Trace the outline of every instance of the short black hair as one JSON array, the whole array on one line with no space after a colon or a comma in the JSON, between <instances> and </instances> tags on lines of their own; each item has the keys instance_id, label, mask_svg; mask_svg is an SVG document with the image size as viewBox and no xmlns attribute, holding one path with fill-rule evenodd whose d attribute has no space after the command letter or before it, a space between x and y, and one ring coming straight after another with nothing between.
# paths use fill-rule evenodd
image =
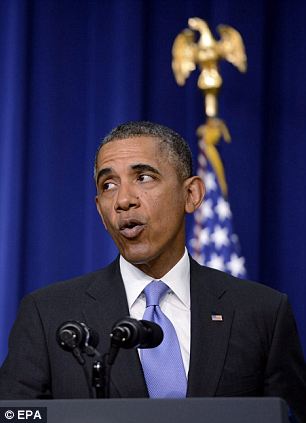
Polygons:
<instances>
[{"instance_id":1,"label":"short black hair","mask_svg":"<svg viewBox=\"0 0 306 423\"><path fill-rule=\"evenodd\" d=\"M95 158L94 171L94 177L96 182L97 172L97 162L100 149L107 143L118 140L134 138L142 136L146 136L156 138L160 141L160 145L163 151L167 151L169 156L168 156L175 166L179 177L180 177L184 180L192 176L192 171L193 167L192 162L192 155L188 144L180 135L168 127L148 121L131 121L117 126L103 139L98 147Z\"/></svg>"}]
</instances>

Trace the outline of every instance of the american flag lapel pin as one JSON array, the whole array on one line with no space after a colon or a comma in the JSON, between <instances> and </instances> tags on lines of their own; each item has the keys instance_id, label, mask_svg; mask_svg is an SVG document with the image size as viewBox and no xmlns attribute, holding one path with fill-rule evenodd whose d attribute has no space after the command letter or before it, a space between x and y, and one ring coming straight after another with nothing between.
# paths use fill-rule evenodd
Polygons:
<instances>
[{"instance_id":1,"label":"american flag lapel pin","mask_svg":"<svg viewBox=\"0 0 306 423\"><path fill-rule=\"evenodd\" d=\"M212 313L211 316L211 320L214 321L223 321L223 317L222 314L214 313Z\"/></svg>"}]
</instances>

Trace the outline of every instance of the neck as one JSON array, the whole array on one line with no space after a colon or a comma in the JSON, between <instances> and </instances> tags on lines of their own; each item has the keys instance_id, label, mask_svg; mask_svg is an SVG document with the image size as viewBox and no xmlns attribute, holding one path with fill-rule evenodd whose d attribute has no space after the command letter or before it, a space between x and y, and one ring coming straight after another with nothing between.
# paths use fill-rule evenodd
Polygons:
<instances>
[{"instance_id":1,"label":"neck","mask_svg":"<svg viewBox=\"0 0 306 423\"><path fill-rule=\"evenodd\" d=\"M146 274L154 279L160 279L170 271L179 261L183 256L185 252L185 246L179 253L174 256L164 258L158 257L149 261L145 263L131 263L136 267Z\"/></svg>"}]
</instances>

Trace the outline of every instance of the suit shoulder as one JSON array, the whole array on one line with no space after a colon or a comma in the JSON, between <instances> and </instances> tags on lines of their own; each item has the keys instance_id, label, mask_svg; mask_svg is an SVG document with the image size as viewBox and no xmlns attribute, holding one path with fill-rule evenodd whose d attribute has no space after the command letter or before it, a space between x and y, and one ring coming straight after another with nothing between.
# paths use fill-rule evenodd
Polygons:
<instances>
[{"instance_id":1,"label":"suit shoulder","mask_svg":"<svg viewBox=\"0 0 306 423\"><path fill-rule=\"evenodd\" d=\"M103 281L107 280L112 273L116 271L117 267L117 261L115 261L107 266L101 269L76 277L67 280L61 281L56 282L42 288L37 289L26 296L25 298L31 297L38 302L46 300L51 301L58 298L62 298L66 297L71 299L79 297L80 293L88 291L92 285L98 283L103 285Z\"/></svg>"},{"instance_id":2,"label":"suit shoulder","mask_svg":"<svg viewBox=\"0 0 306 423\"><path fill-rule=\"evenodd\" d=\"M252 304L259 302L269 303L275 306L288 297L284 294L268 286L261 283L235 277L224 272L214 269L206 267L194 262L192 266L193 272L200 276L201 282L205 284L211 292L218 296L224 295L232 300L233 303L240 303L242 302Z\"/></svg>"}]
</instances>

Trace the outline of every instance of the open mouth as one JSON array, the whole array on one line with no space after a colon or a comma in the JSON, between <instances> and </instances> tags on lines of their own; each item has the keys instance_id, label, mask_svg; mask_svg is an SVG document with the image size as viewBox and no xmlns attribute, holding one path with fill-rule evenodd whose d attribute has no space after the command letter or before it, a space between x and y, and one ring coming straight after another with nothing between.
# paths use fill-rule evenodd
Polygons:
<instances>
[{"instance_id":1,"label":"open mouth","mask_svg":"<svg viewBox=\"0 0 306 423\"><path fill-rule=\"evenodd\" d=\"M142 232L144 228L144 224L142 222L135 220L128 220L120 225L120 233L126 238L130 239L135 238Z\"/></svg>"}]
</instances>

